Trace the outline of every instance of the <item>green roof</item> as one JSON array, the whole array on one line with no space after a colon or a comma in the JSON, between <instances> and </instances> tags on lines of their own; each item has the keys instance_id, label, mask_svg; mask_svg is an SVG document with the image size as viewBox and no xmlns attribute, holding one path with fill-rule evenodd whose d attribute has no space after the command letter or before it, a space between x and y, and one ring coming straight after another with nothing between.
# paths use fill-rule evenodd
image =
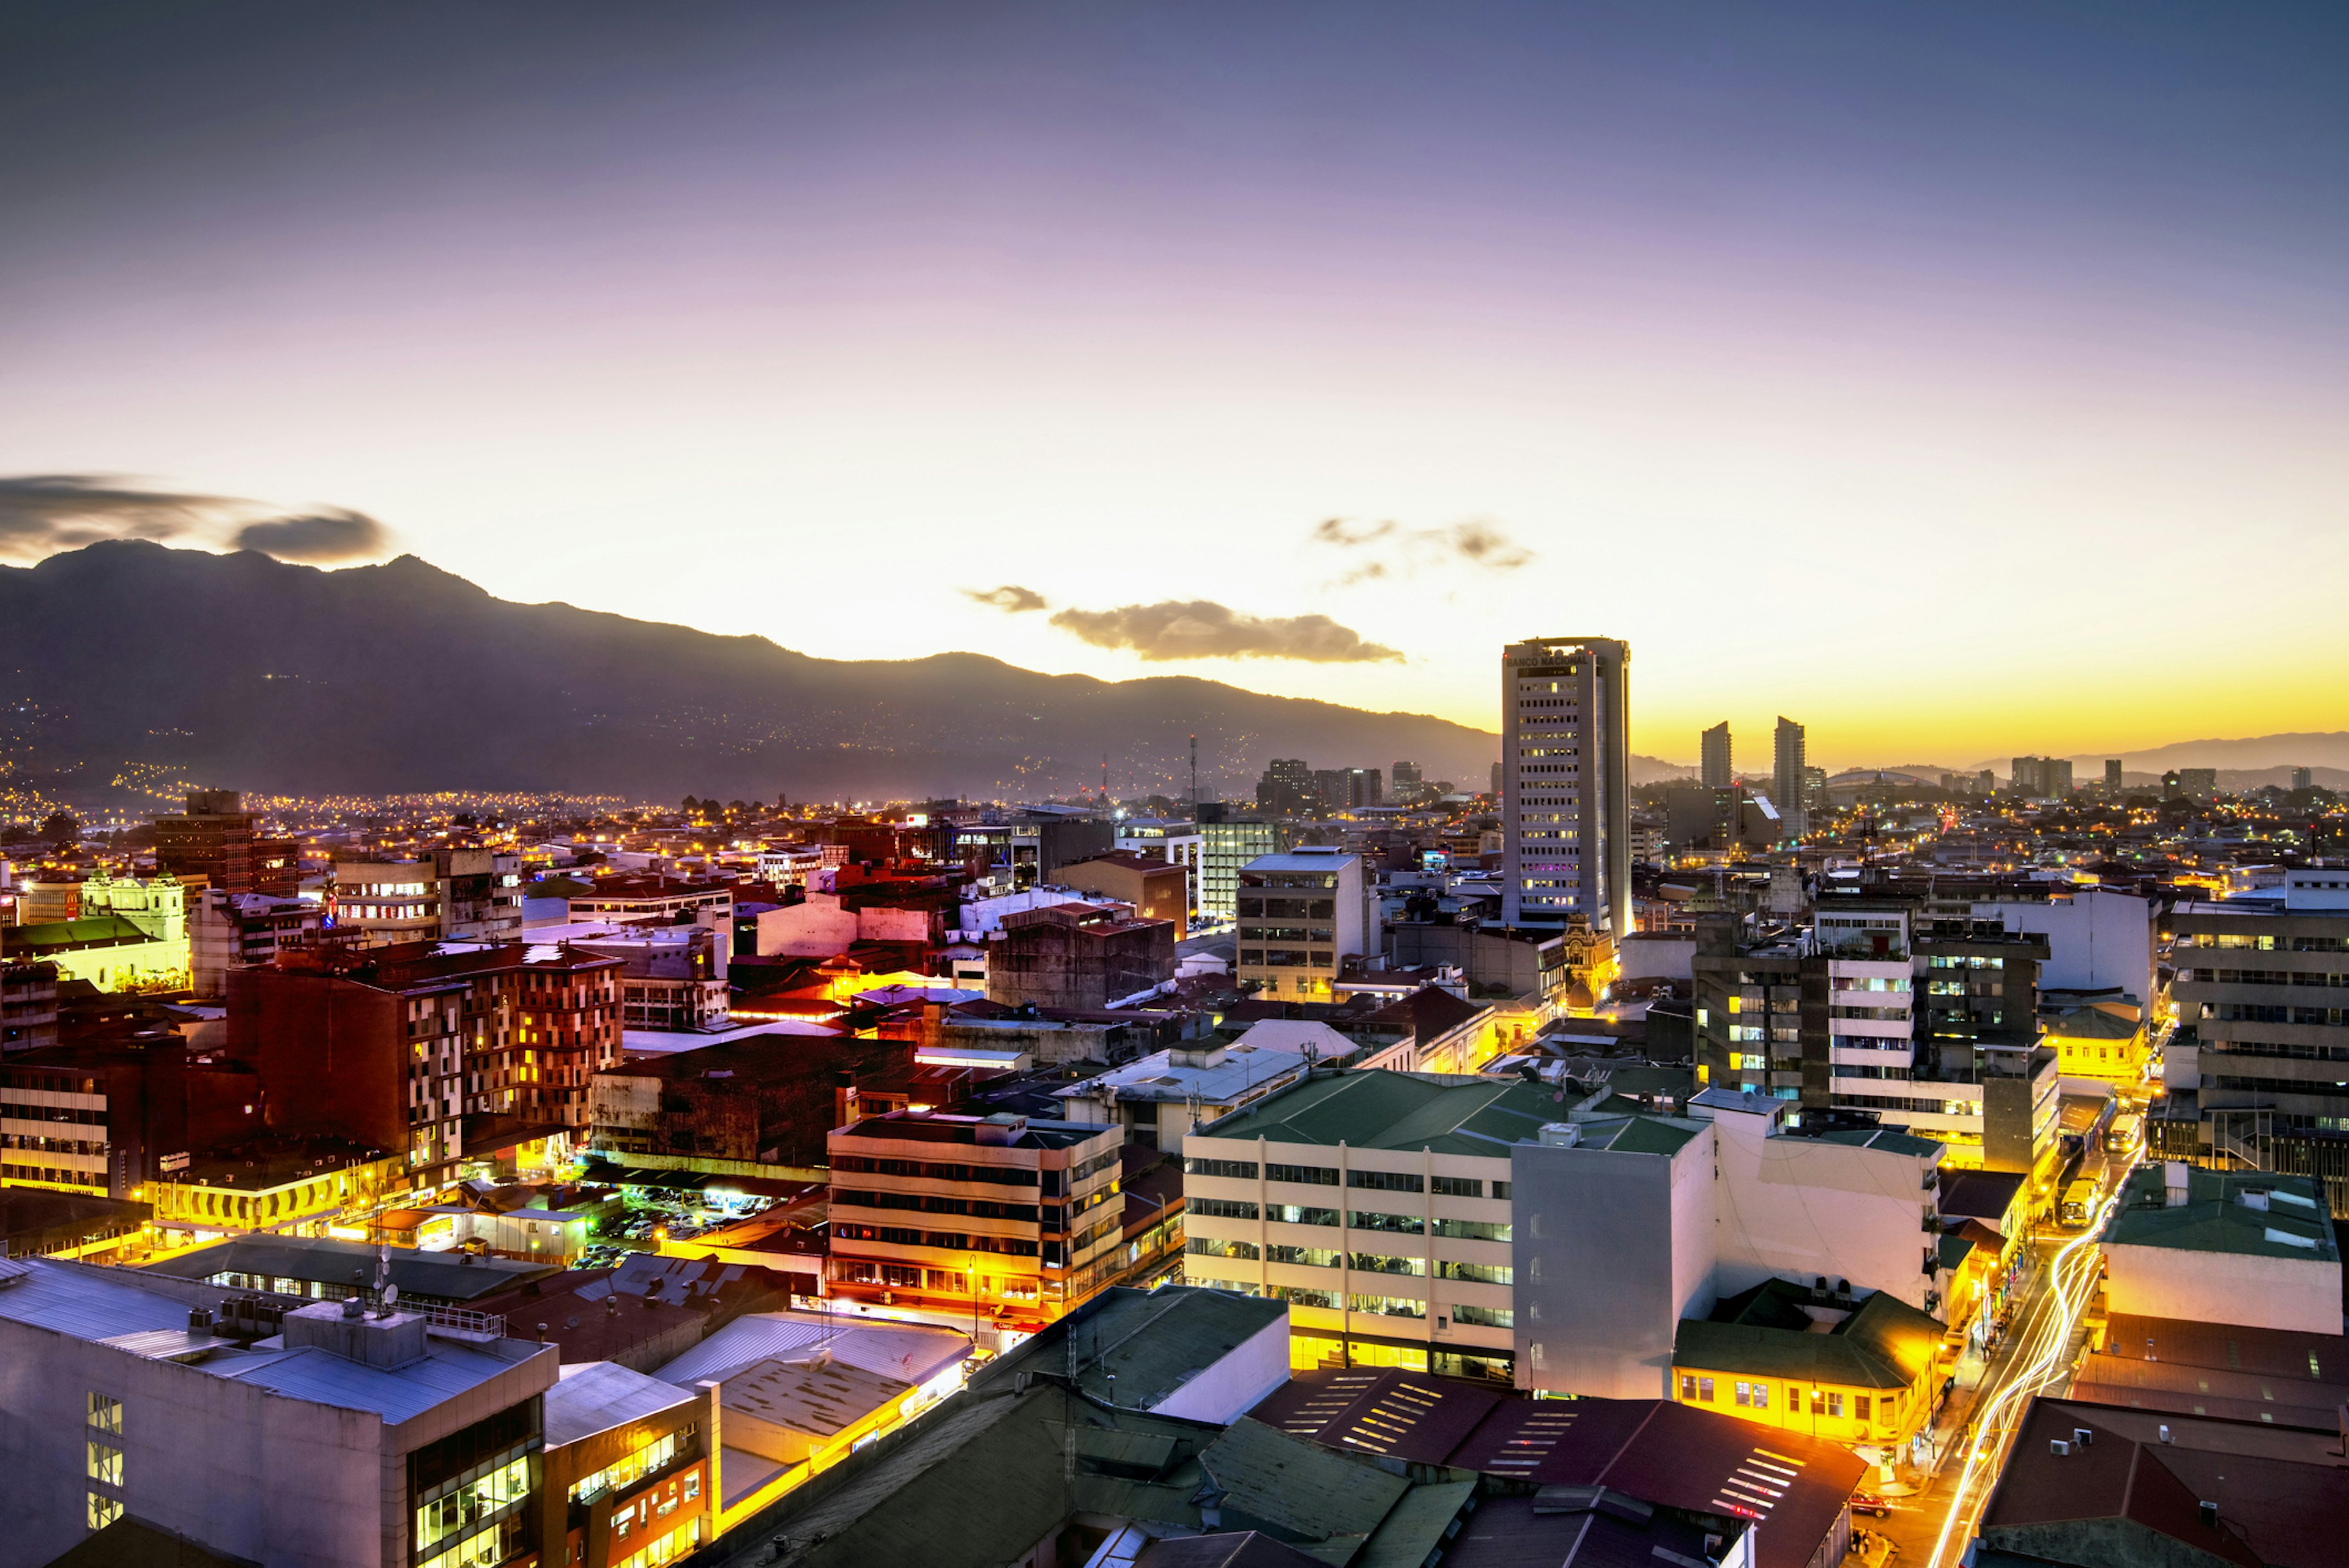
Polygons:
<instances>
[{"instance_id":1,"label":"green roof","mask_svg":"<svg viewBox=\"0 0 2349 1568\"><path fill-rule=\"evenodd\" d=\"M969 1378L975 1391L1006 1385L1024 1372L1066 1376L1073 1360L1077 1383L1086 1393L1129 1407L1152 1407L1174 1393L1190 1377L1288 1315L1285 1303L1204 1287L1168 1286L1154 1291L1112 1287L988 1364Z\"/></svg>"},{"instance_id":2,"label":"green roof","mask_svg":"<svg viewBox=\"0 0 2349 1568\"><path fill-rule=\"evenodd\" d=\"M1703 1130L1704 1124L1682 1118L1641 1115L1620 1118L1581 1122L1578 1147L1622 1153L1671 1156Z\"/></svg>"},{"instance_id":3,"label":"green roof","mask_svg":"<svg viewBox=\"0 0 2349 1568\"><path fill-rule=\"evenodd\" d=\"M1431 1482L1415 1485L1396 1505L1380 1525L1350 1568L1417 1568L1432 1560L1444 1542L1454 1524L1478 1488L1474 1479L1449 1482Z\"/></svg>"},{"instance_id":4,"label":"green roof","mask_svg":"<svg viewBox=\"0 0 2349 1568\"><path fill-rule=\"evenodd\" d=\"M1918 1157L1937 1156L1942 1146L1938 1143L1889 1128L1845 1128L1811 1135L1797 1133L1785 1136L1811 1136L1821 1141L1880 1149Z\"/></svg>"},{"instance_id":5,"label":"green roof","mask_svg":"<svg viewBox=\"0 0 2349 1568\"><path fill-rule=\"evenodd\" d=\"M1285 1538L1319 1556L1312 1544L1351 1540L1358 1550L1408 1492L1413 1483L1371 1460L1332 1449L1244 1416L1200 1452L1200 1463L1221 1495L1217 1503L1228 1529L1238 1523L1273 1526Z\"/></svg>"},{"instance_id":6,"label":"green roof","mask_svg":"<svg viewBox=\"0 0 2349 1568\"><path fill-rule=\"evenodd\" d=\"M1966 1258L1979 1244L1972 1240L1956 1233L1943 1233L1939 1241L1939 1262L1942 1269L1954 1271L1963 1264Z\"/></svg>"},{"instance_id":7,"label":"green roof","mask_svg":"<svg viewBox=\"0 0 2349 1568\"><path fill-rule=\"evenodd\" d=\"M67 950L78 948L126 945L153 941L157 940L124 917L109 914L75 919L25 925L0 931L0 945L9 953Z\"/></svg>"},{"instance_id":8,"label":"green roof","mask_svg":"<svg viewBox=\"0 0 2349 1568\"><path fill-rule=\"evenodd\" d=\"M1930 1369L1944 1331L1940 1323L1884 1291L1876 1292L1823 1333L1804 1308L1813 1301L1806 1288L1775 1278L1722 1303L1711 1319L1682 1319L1677 1328L1673 1359L1675 1366L1868 1388L1898 1389L1909 1386Z\"/></svg>"},{"instance_id":9,"label":"green roof","mask_svg":"<svg viewBox=\"0 0 2349 1568\"><path fill-rule=\"evenodd\" d=\"M1336 1147L1418 1150L1465 1155L1503 1156L1509 1145L1534 1139L1543 1125L1564 1119L1554 1091L1522 1082L1361 1069L1316 1076L1195 1129L1198 1136Z\"/></svg>"},{"instance_id":10,"label":"green roof","mask_svg":"<svg viewBox=\"0 0 2349 1568\"><path fill-rule=\"evenodd\" d=\"M2312 1179L2260 1172L2225 1173L2189 1168L2188 1202L2176 1207L2168 1206L2163 1164L2147 1163L2132 1173L2104 1233L2103 1243L2338 1263L2341 1255L2323 1192ZM2251 1207L2246 1196L2266 1193L2265 1209Z\"/></svg>"}]
</instances>

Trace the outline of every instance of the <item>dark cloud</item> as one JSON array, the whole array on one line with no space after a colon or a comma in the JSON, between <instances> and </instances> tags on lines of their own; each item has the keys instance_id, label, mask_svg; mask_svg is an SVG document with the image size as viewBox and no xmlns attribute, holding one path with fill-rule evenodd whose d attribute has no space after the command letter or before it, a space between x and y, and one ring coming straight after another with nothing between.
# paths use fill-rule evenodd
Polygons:
<instances>
[{"instance_id":1,"label":"dark cloud","mask_svg":"<svg viewBox=\"0 0 2349 1568\"><path fill-rule=\"evenodd\" d=\"M115 476L54 474L0 477L0 557L35 559L109 539L139 539L257 550L288 560L308 562L347 560L382 554L391 541L388 529L364 514L336 507L291 514L285 508L241 497L147 489Z\"/></svg>"},{"instance_id":2,"label":"dark cloud","mask_svg":"<svg viewBox=\"0 0 2349 1568\"><path fill-rule=\"evenodd\" d=\"M1424 566L1462 564L1494 571L1511 571L1532 563L1536 553L1509 537L1498 525L1485 520L1468 520L1444 527L1407 530L1391 519L1363 524L1341 518L1327 518L1316 526L1311 535L1313 542L1365 554L1358 564L1334 580L1331 587L1409 576Z\"/></svg>"},{"instance_id":3,"label":"dark cloud","mask_svg":"<svg viewBox=\"0 0 2349 1568\"><path fill-rule=\"evenodd\" d=\"M337 507L315 514L249 524L233 535L237 548L256 550L285 561L317 564L365 558L382 555L389 542L388 532L380 523L363 514Z\"/></svg>"},{"instance_id":4,"label":"dark cloud","mask_svg":"<svg viewBox=\"0 0 2349 1568\"><path fill-rule=\"evenodd\" d=\"M963 588L958 591L973 601L1015 614L1039 610L1048 607L1048 600L1041 595L1027 587L1008 584L988 590Z\"/></svg>"},{"instance_id":5,"label":"dark cloud","mask_svg":"<svg viewBox=\"0 0 2349 1568\"><path fill-rule=\"evenodd\" d=\"M1397 649L1365 640L1359 633L1319 614L1288 618L1259 618L1242 614L1214 601L1195 600L1130 606L1101 611L1065 609L1052 615L1050 623L1097 647L1131 649L1146 660L1156 661L1223 657L1276 659L1330 663L1401 661L1404 656Z\"/></svg>"}]
</instances>

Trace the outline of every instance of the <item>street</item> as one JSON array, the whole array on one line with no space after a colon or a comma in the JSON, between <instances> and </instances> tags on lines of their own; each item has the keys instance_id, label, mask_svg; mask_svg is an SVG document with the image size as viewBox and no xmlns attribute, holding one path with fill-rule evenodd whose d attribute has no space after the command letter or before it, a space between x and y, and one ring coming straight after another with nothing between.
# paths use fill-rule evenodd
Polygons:
<instances>
[{"instance_id":1,"label":"street","mask_svg":"<svg viewBox=\"0 0 2349 1568\"><path fill-rule=\"evenodd\" d=\"M1998 1476L2014 1432L2033 1395L2065 1386L2085 1346L2081 1321L2100 1273L2102 1253L2095 1241L2116 1195L2137 1162L2135 1155L2113 1169L2091 1222L2077 1231L2056 1232L2034 1238L2033 1270L2017 1306L2013 1328L1968 1388L1961 1383L1932 1430L1937 1464L1930 1484L1914 1495L1892 1499L1889 1518L1855 1520L1856 1527L1872 1529L1894 1543L1901 1568L1949 1568L1960 1560Z\"/></svg>"}]
</instances>

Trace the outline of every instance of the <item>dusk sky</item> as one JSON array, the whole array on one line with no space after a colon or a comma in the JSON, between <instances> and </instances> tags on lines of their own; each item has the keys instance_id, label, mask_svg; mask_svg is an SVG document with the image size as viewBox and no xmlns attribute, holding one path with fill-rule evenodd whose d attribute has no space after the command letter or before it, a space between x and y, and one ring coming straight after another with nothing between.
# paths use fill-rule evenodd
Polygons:
<instances>
[{"instance_id":1,"label":"dusk sky","mask_svg":"<svg viewBox=\"0 0 2349 1568\"><path fill-rule=\"evenodd\" d=\"M859 659L967 649L1056 672L1200 674L1261 690L1496 724L1500 646L1530 635L1604 634L1631 642L1635 749L1692 759L1699 728L1727 717L1756 768L1779 711L1809 724L1815 762L1961 763L2349 725L2349 6L2313 5L12 5L0 12L0 545L15 561L116 530L224 548L255 522L316 558L411 551L507 598L559 600Z\"/></svg>"}]
</instances>

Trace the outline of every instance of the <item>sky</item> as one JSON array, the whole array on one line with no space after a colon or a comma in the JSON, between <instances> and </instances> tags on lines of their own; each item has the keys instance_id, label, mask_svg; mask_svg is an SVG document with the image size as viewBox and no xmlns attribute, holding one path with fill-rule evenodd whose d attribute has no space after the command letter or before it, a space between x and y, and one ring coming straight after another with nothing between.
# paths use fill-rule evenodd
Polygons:
<instances>
[{"instance_id":1,"label":"sky","mask_svg":"<svg viewBox=\"0 0 2349 1568\"><path fill-rule=\"evenodd\" d=\"M559 600L857 659L970 649L1053 672L1202 675L1264 691L1497 725L1499 648L1526 636L1604 635L1630 641L1634 749L1688 760L1702 726L1727 718L1754 767L1785 712L1827 766L2128 750L2187 739L2349 728L2349 28L2338 5L12 5L0 12L0 557L20 561L117 532L333 564L411 551L509 599Z\"/></svg>"}]
</instances>

